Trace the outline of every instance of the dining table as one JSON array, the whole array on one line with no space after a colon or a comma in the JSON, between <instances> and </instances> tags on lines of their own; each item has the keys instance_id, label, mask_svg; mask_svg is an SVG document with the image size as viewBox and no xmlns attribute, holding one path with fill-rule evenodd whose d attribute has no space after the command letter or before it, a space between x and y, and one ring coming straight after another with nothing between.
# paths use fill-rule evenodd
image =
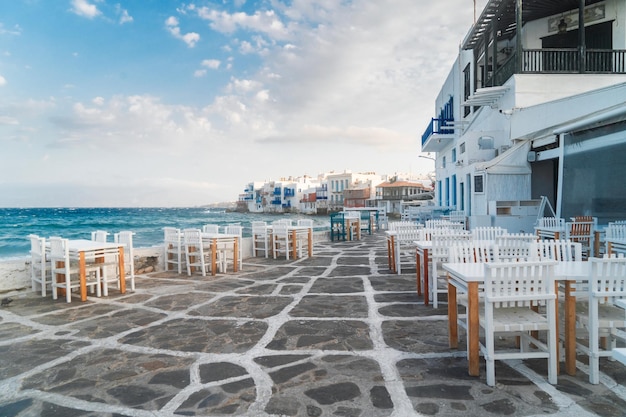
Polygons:
<instances>
[{"instance_id":1,"label":"dining table","mask_svg":"<svg viewBox=\"0 0 626 417\"><path fill-rule=\"evenodd\" d=\"M204 244L208 245L211 249L211 273L214 277L217 273L217 255L218 245L222 244L224 245L228 245L232 244L233 254L233 272L238 272L240 236L238 234L218 233L203 233L201 235Z\"/></svg>"},{"instance_id":2,"label":"dining table","mask_svg":"<svg viewBox=\"0 0 626 417\"><path fill-rule=\"evenodd\" d=\"M467 293L467 303L468 373L472 376L479 376L479 358L480 354L479 337L479 309L480 305L479 292L483 286L486 272L484 263L444 263L443 267L448 273L448 318L449 344L450 348L458 348L458 325L457 292ZM576 369L576 284L583 284L588 280L589 270L589 263L585 261L558 261L554 271L555 286L562 281L564 288L564 323L565 371L570 375L575 375ZM558 318L558 304L557 306L557 320Z\"/></svg>"},{"instance_id":3,"label":"dining table","mask_svg":"<svg viewBox=\"0 0 626 417\"><path fill-rule=\"evenodd\" d=\"M126 287L124 266L124 249L125 245L120 243L106 242L99 242L86 239L69 239L68 244L69 254L71 259L78 260L79 268L80 292L81 301L87 301L87 295L86 272L87 259L94 259L96 263L104 263L105 255L115 255L117 260L119 277L119 287L122 294L126 293Z\"/></svg>"}]
</instances>

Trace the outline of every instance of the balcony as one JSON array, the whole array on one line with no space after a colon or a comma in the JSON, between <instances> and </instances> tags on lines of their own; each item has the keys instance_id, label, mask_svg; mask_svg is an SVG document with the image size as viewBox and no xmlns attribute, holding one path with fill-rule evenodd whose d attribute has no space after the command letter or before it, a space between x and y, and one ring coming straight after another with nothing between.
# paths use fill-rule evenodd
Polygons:
<instances>
[{"instance_id":1,"label":"balcony","mask_svg":"<svg viewBox=\"0 0 626 417\"><path fill-rule=\"evenodd\" d=\"M280 205L282 204L282 200L279 198L274 198L276 199L271 200L271 204L274 205Z\"/></svg>"},{"instance_id":2,"label":"balcony","mask_svg":"<svg viewBox=\"0 0 626 417\"><path fill-rule=\"evenodd\" d=\"M274 188L273 195L277 196L281 196L282 194L281 189L279 186L278 188Z\"/></svg>"},{"instance_id":3,"label":"balcony","mask_svg":"<svg viewBox=\"0 0 626 417\"><path fill-rule=\"evenodd\" d=\"M284 191L284 197L294 197L295 195L295 190L293 189L285 188Z\"/></svg>"},{"instance_id":4,"label":"balcony","mask_svg":"<svg viewBox=\"0 0 626 417\"><path fill-rule=\"evenodd\" d=\"M430 122L422 136L422 152L439 152L454 141L454 129L452 125L454 118L440 118L432 118Z\"/></svg>"}]
</instances>

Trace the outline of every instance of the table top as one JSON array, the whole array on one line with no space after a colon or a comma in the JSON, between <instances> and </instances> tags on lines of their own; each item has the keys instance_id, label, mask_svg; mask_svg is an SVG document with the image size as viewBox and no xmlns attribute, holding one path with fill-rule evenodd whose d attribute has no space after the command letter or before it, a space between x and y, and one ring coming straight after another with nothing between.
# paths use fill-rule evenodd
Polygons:
<instances>
[{"instance_id":1,"label":"table top","mask_svg":"<svg viewBox=\"0 0 626 417\"><path fill-rule=\"evenodd\" d=\"M485 263L444 263L443 268L457 279L466 282L483 282L485 274ZM570 280L583 281L587 279L589 272L589 262L583 261L559 261L555 266L555 280Z\"/></svg>"},{"instance_id":2,"label":"table top","mask_svg":"<svg viewBox=\"0 0 626 417\"><path fill-rule=\"evenodd\" d=\"M102 242L94 241L86 239L68 239L68 246L69 250L77 252L86 251L108 249L116 249L120 247L124 247L126 245L121 243L107 242Z\"/></svg>"}]
</instances>

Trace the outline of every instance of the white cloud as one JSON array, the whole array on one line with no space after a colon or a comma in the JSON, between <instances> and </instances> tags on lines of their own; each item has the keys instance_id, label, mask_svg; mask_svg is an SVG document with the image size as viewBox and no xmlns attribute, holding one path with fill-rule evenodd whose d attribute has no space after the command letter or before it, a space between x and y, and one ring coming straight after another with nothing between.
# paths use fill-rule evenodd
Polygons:
<instances>
[{"instance_id":1,"label":"white cloud","mask_svg":"<svg viewBox=\"0 0 626 417\"><path fill-rule=\"evenodd\" d=\"M188 47L193 48L200 39L200 34L193 32L191 32L184 34L181 33L178 20L175 16L170 16L165 22L167 30L176 38L184 41L188 46Z\"/></svg>"},{"instance_id":2,"label":"white cloud","mask_svg":"<svg viewBox=\"0 0 626 417\"><path fill-rule=\"evenodd\" d=\"M201 65L207 68L212 69L218 69L221 63L219 60L211 59L207 59L202 61Z\"/></svg>"},{"instance_id":3,"label":"white cloud","mask_svg":"<svg viewBox=\"0 0 626 417\"><path fill-rule=\"evenodd\" d=\"M273 39L286 39L290 36L289 29L272 10L258 11L251 15L241 12L230 14L226 12L214 10L207 7L203 7L197 10L198 16L205 20L211 21L210 27L216 31L229 34L234 32L239 29L261 33L266 35Z\"/></svg>"},{"instance_id":4,"label":"white cloud","mask_svg":"<svg viewBox=\"0 0 626 417\"><path fill-rule=\"evenodd\" d=\"M207 72L208 71L204 69L200 69L195 71L194 72L194 77L196 77L198 78L206 76Z\"/></svg>"},{"instance_id":5,"label":"white cloud","mask_svg":"<svg viewBox=\"0 0 626 417\"><path fill-rule=\"evenodd\" d=\"M7 83L6 79L1 74L0 77L0 87L2 87L6 85Z\"/></svg>"},{"instance_id":6,"label":"white cloud","mask_svg":"<svg viewBox=\"0 0 626 417\"><path fill-rule=\"evenodd\" d=\"M70 10L77 15L91 19L102 14L98 9L96 5L90 3L86 0L72 0L71 5L72 3L72 7Z\"/></svg>"},{"instance_id":7,"label":"white cloud","mask_svg":"<svg viewBox=\"0 0 626 417\"><path fill-rule=\"evenodd\" d=\"M14 25L13 29L6 29L3 24L4 23L0 22L0 35L12 35L16 36L17 35L21 35L22 31L21 27L18 25Z\"/></svg>"},{"instance_id":8,"label":"white cloud","mask_svg":"<svg viewBox=\"0 0 626 417\"><path fill-rule=\"evenodd\" d=\"M119 24L121 24L130 23L134 21L133 17L129 15L128 11L124 9L119 9L119 16L120 14L119 20ZM119 5L116 6L119 8Z\"/></svg>"}]
</instances>

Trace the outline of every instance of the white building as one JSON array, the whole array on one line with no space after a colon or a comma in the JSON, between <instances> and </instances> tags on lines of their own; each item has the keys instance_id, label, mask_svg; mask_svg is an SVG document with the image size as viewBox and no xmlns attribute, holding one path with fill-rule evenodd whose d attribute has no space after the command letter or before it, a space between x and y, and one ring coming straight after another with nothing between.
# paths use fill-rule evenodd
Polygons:
<instances>
[{"instance_id":1,"label":"white building","mask_svg":"<svg viewBox=\"0 0 626 417\"><path fill-rule=\"evenodd\" d=\"M546 196L559 217L568 218L577 215L592 215L598 217L601 224L618 219L626 219L626 186L624 181L626 146L626 26L626 0L566 0L555 2L536 0L489 0L482 13L461 44L459 55L440 91L435 104L436 117L432 119L422 138L422 152L436 152L436 204L464 210L469 217L471 226L501 223L519 230L530 230L538 214L537 201Z\"/></svg>"}]
</instances>

